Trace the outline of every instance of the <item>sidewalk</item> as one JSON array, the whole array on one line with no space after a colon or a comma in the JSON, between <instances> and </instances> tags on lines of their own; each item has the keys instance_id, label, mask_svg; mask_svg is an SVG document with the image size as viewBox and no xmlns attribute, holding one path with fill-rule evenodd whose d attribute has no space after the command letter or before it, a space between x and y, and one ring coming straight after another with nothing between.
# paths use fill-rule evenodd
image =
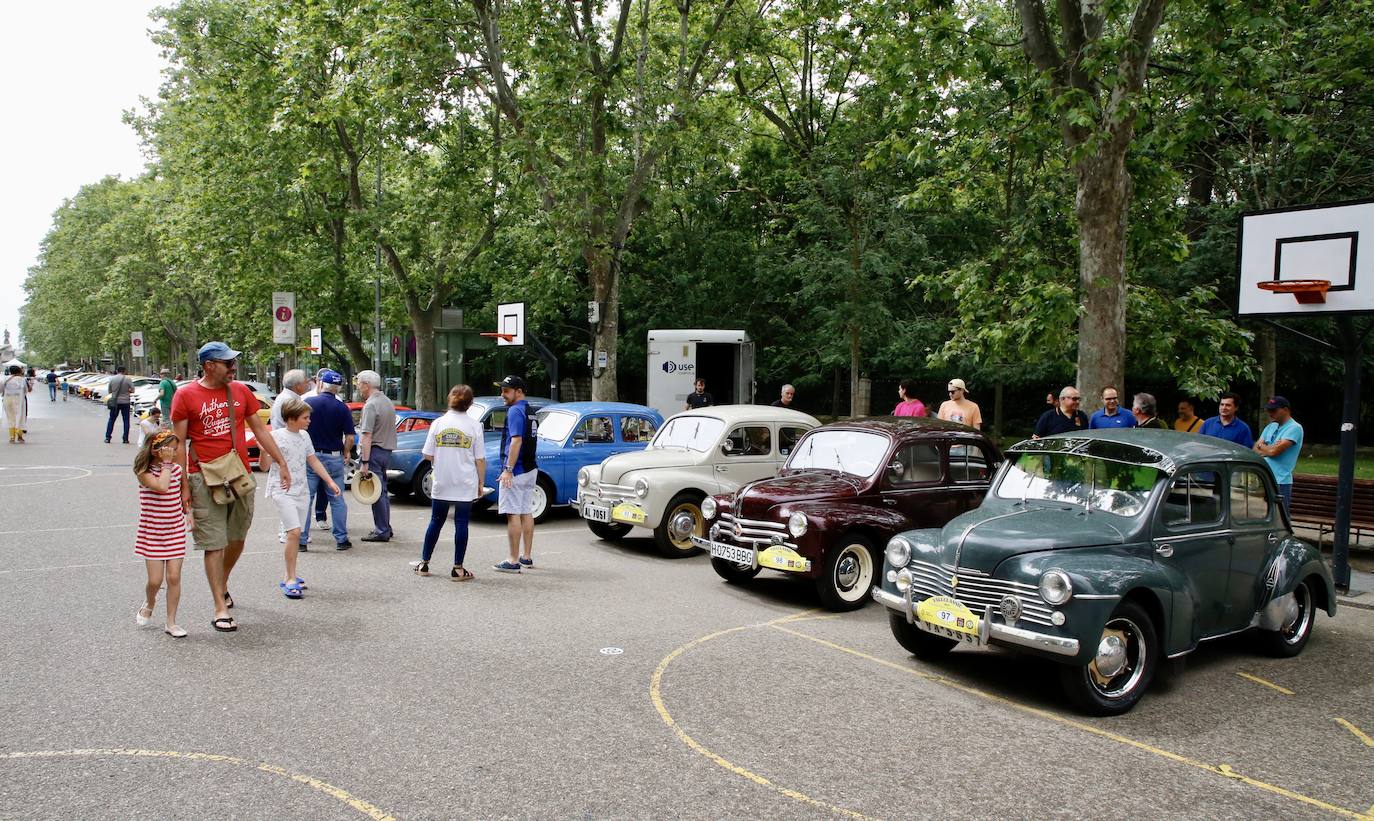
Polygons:
<instances>
[{"instance_id":1,"label":"sidewalk","mask_svg":"<svg viewBox=\"0 0 1374 821\"><path fill-rule=\"evenodd\" d=\"M1369 610L1374 610L1374 572L1367 572L1351 568L1350 593L1346 595L1337 594L1338 607L1352 607Z\"/></svg>"}]
</instances>

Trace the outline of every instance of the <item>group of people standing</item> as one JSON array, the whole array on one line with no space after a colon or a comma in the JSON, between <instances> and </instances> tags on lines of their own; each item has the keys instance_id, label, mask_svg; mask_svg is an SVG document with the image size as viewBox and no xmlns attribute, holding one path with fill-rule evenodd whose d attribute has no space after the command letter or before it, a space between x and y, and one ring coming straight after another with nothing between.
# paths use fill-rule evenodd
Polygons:
<instances>
[{"instance_id":1,"label":"group of people standing","mask_svg":"<svg viewBox=\"0 0 1374 821\"><path fill-rule=\"evenodd\" d=\"M204 564L214 604L213 628L221 633L237 631L229 580L242 553L254 513L254 483L234 484L238 491L206 484L205 468L222 474L226 455L235 453L248 477L249 461L245 433L250 430L257 436L262 466L268 469L264 496L273 502L281 521L284 564L279 589L287 598L301 599L307 583L297 573L298 551L308 550L312 501L328 496L337 551L348 549L347 507L342 497L345 462L358 435L360 462L356 483L370 484L374 529L363 541L386 542L393 538L385 479L390 453L396 447L396 413L376 371L364 370L354 379L365 402L357 428L339 392L344 378L325 368L311 381L298 369L284 375L284 389L272 408L270 429L256 413L257 401L247 386L235 381L239 353L222 342L209 342L198 351L202 377L174 391L170 404L171 429L157 429L147 436L133 461L139 485L140 514L134 549L147 565L146 592L134 619L139 626L151 623L158 591L167 584L165 633L178 639L188 633L176 623L188 528ZM448 393L449 412L431 424L422 454L434 463L431 517L415 572L425 577L440 534L451 510L455 524L453 581L469 581L475 577L464 565L471 505L484 494L485 449L481 424L465 413L475 398L470 387L458 384ZM523 379L508 375L499 385L508 409L500 453L503 462L499 511L508 515L509 560L498 563L495 570L516 573L533 567L533 496L536 478L536 424L525 399Z\"/></svg>"}]
</instances>

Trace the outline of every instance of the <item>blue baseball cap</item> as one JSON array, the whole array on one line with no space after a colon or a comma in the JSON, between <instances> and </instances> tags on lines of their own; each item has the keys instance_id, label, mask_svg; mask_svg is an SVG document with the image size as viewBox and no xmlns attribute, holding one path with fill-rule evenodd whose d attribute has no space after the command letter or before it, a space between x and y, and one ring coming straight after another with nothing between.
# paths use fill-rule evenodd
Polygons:
<instances>
[{"instance_id":1,"label":"blue baseball cap","mask_svg":"<svg viewBox=\"0 0 1374 821\"><path fill-rule=\"evenodd\" d=\"M235 359L242 353L232 349L225 343L221 341L213 341L207 343L200 348L198 352L198 358L201 363L211 359L218 360L228 360Z\"/></svg>"},{"instance_id":2,"label":"blue baseball cap","mask_svg":"<svg viewBox=\"0 0 1374 821\"><path fill-rule=\"evenodd\" d=\"M327 384L341 385L344 381L342 375L335 371L330 369L324 369L319 376L320 383Z\"/></svg>"}]
</instances>

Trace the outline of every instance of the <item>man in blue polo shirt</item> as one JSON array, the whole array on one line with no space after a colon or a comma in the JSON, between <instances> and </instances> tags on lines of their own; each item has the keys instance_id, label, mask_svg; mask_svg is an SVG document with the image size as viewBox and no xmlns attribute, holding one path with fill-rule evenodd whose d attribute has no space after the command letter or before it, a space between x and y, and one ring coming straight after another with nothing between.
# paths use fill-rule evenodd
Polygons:
<instances>
[{"instance_id":1,"label":"man in blue polo shirt","mask_svg":"<svg viewBox=\"0 0 1374 821\"><path fill-rule=\"evenodd\" d=\"M336 397L343 383L343 376L332 370L324 370L320 377L319 393L304 400L311 409L311 417L307 430L317 456L335 483L341 488L345 485L344 459L352 450L355 433L355 428L351 413L345 404ZM318 493L327 496L330 512L331 526L337 550L346 550L352 547L347 528L347 502L344 493L330 496L322 490L320 478L312 471L307 471L312 507ZM302 528L300 550L306 550L309 540L311 523L307 516Z\"/></svg>"},{"instance_id":2,"label":"man in blue polo shirt","mask_svg":"<svg viewBox=\"0 0 1374 821\"><path fill-rule=\"evenodd\" d=\"M1102 392L1103 407L1091 415L1089 423L1089 429L1118 428L1132 428L1136 426L1134 414L1123 412L1120 407L1118 390L1111 386L1106 386Z\"/></svg>"},{"instance_id":3,"label":"man in blue polo shirt","mask_svg":"<svg viewBox=\"0 0 1374 821\"><path fill-rule=\"evenodd\" d=\"M1082 396L1075 386L1066 386L1061 390L1058 404L1043 413L1036 424L1032 438L1037 439L1052 435L1087 430L1089 419L1079 408Z\"/></svg>"},{"instance_id":4,"label":"man in blue polo shirt","mask_svg":"<svg viewBox=\"0 0 1374 821\"><path fill-rule=\"evenodd\" d=\"M1203 423L1200 434L1228 440L1248 449L1253 447L1254 443L1253 435L1247 423L1237 417L1238 405L1238 396L1230 392L1224 392L1220 395L1219 415L1209 418Z\"/></svg>"},{"instance_id":5,"label":"man in blue polo shirt","mask_svg":"<svg viewBox=\"0 0 1374 821\"><path fill-rule=\"evenodd\" d=\"M533 568L532 549L534 534L533 497L537 483L537 424L525 398L526 383L520 376L510 375L497 384L508 409L499 452L502 470L499 479L498 513L507 515L509 559L494 565L495 570L511 573Z\"/></svg>"},{"instance_id":6,"label":"man in blue polo shirt","mask_svg":"<svg viewBox=\"0 0 1374 821\"><path fill-rule=\"evenodd\" d=\"M1285 397L1275 395L1266 402L1266 410L1271 420L1262 431L1260 440L1254 444L1253 450L1264 457L1274 475L1285 511L1290 510L1294 469L1298 460L1303 441L1304 432L1302 426L1293 419L1289 402Z\"/></svg>"}]
</instances>

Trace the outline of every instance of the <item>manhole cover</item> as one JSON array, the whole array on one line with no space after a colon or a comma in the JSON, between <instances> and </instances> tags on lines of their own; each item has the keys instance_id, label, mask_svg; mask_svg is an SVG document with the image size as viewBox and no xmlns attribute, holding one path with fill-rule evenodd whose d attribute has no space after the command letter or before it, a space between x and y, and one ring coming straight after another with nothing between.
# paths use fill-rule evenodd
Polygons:
<instances>
[{"instance_id":1,"label":"manhole cover","mask_svg":"<svg viewBox=\"0 0 1374 821\"><path fill-rule=\"evenodd\" d=\"M600 649L600 654L608 656L613 656L623 654L624 650L618 647L605 647Z\"/></svg>"}]
</instances>

